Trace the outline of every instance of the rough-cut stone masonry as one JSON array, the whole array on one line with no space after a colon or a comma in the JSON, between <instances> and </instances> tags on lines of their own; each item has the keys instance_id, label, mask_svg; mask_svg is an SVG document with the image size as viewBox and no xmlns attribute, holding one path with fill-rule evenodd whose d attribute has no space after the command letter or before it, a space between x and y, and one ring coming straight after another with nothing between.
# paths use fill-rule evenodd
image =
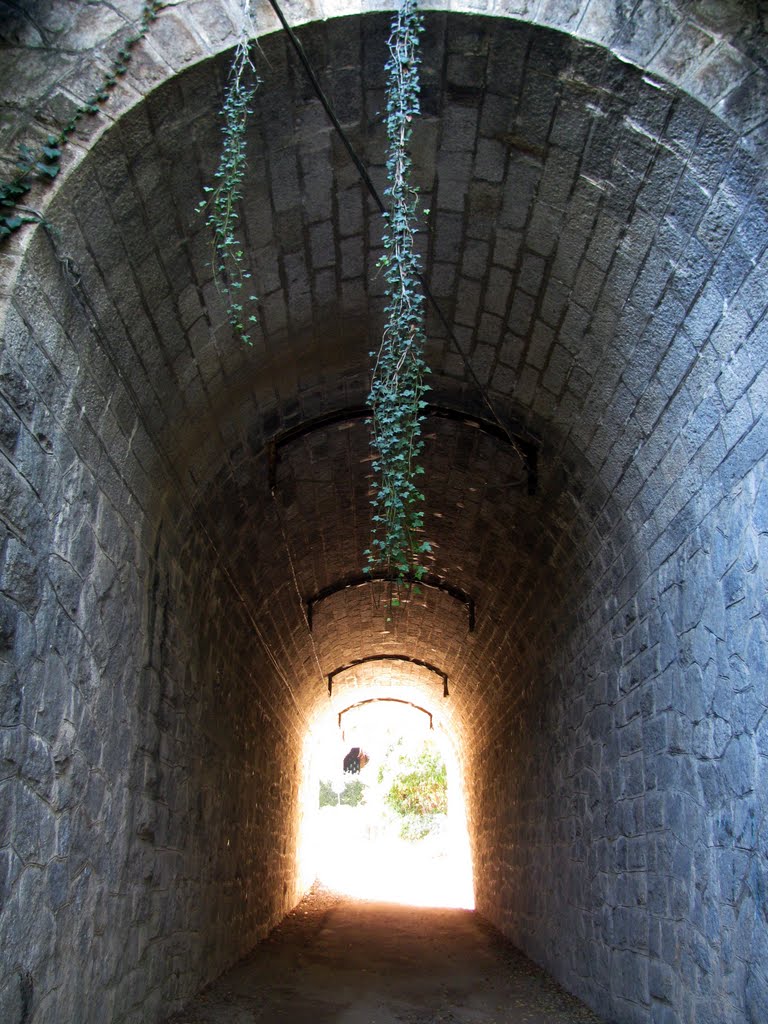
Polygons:
<instances>
[{"instance_id":1,"label":"rough-cut stone masonry","mask_svg":"<svg viewBox=\"0 0 768 1024\"><path fill-rule=\"evenodd\" d=\"M424 42L424 115L415 135L415 166L430 213L423 241L428 279L496 412L539 448L537 488L529 495L518 453L495 436L459 419L430 418L425 456L426 530L435 547L433 574L476 600L476 629L470 633L466 608L443 590L428 589L386 625L377 584L336 592L315 607L311 634L302 605L308 597L360 571L368 538L369 447L359 418L305 434L281 448L271 492L267 442L303 421L365 402L368 358L381 326L380 220L280 34L264 35L243 222L261 308L252 350L233 343L210 273L204 225L193 209L215 166L230 20L213 4L185 4L162 14L109 110L42 200L56 233L26 229L6 253L4 344L0 358L0 505L6 535L0 579L0 1019L19 1024L157 1022L252 946L297 899L298 794L307 729L365 695L396 691L428 708L455 734L466 772L479 909L606 1018L625 1024L758 1024L768 1020L766 621L768 550L766 253L768 218L762 144L765 34L743 5L634 4L631 19L596 1L580 5L540 3L483 15L430 12ZM383 182L383 66L387 16L373 13L320 22L307 10L301 40L376 182ZM29 11L16 43L36 50L35 82L8 112L6 139L23 135L43 93L55 104L82 88L84 62L122 31L114 8L53 5ZM438 322L429 322L434 403L488 419L488 404ZM371 654L403 654L417 662L365 662L338 674L329 700L326 675Z\"/></svg>"},{"instance_id":2,"label":"rough-cut stone masonry","mask_svg":"<svg viewBox=\"0 0 768 1024\"><path fill-rule=\"evenodd\" d=\"M629 7L618 0L452 0L452 11L514 19L559 30L608 49L624 60L674 85L706 107L734 131L742 146L764 164L768 134L768 52L765 17L759 0L708 0L704 2L639 0ZM3 3L0 39L3 49L3 105L0 120L0 169L10 175L18 143L41 143L52 128L60 127L102 85L102 76L140 18L143 0L120 0L109 4L84 0L37 0L26 5ZM134 59L102 114L81 125L76 143L67 148L64 164L73 168L104 129L157 85L204 58L221 52L235 43L241 18L239 0L183 0L183 8L171 2ZM297 25L321 19L360 14L388 8L379 0L332 0L289 5L290 23ZM254 29L259 36L280 27L269 3L251 4ZM18 268L20 254L10 245L2 256L6 271L4 295ZM422 6L440 10L440 1Z\"/></svg>"}]
</instances>

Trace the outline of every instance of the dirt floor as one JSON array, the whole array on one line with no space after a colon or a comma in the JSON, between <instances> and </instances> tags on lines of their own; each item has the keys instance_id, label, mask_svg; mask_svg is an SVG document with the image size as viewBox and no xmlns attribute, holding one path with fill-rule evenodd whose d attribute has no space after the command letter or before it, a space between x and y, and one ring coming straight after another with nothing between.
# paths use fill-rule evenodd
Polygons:
<instances>
[{"instance_id":1,"label":"dirt floor","mask_svg":"<svg viewBox=\"0 0 768 1024\"><path fill-rule=\"evenodd\" d=\"M410 907L353 900L317 886L253 953L206 990L185 1011L174 1016L167 1024L244 1024L282 1022L289 1024L601 1024L596 1016L554 984L549 977L502 938L498 932L472 911Z\"/></svg>"}]
</instances>

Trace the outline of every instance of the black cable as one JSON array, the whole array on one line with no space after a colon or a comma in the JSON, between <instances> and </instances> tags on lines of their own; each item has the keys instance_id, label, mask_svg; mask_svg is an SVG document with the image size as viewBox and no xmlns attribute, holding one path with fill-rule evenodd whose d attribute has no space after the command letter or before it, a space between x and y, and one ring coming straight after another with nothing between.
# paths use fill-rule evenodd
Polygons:
<instances>
[{"instance_id":1,"label":"black cable","mask_svg":"<svg viewBox=\"0 0 768 1024\"><path fill-rule=\"evenodd\" d=\"M386 213L386 208L377 191L371 179L365 166L357 155L352 145L326 96L299 40L291 27L288 23L282 10L276 0L270 0L271 5L286 32L313 87L321 103L367 187L382 214Z\"/></svg>"}]
</instances>

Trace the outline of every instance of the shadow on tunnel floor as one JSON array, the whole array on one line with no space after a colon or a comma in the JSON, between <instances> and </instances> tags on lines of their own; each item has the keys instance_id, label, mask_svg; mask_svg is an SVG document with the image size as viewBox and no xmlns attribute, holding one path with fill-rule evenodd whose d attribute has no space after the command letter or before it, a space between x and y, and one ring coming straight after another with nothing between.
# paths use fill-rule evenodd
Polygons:
<instances>
[{"instance_id":1,"label":"shadow on tunnel floor","mask_svg":"<svg viewBox=\"0 0 768 1024\"><path fill-rule=\"evenodd\" d=\"M210 986L183 1011L168 1019L167 1024L235 1024L281 1022L292 1024L602 1024L601 1019L564 990L473 910L413 907L354 899L317 885L255 951Z\"/></svg>"}]
</instances>

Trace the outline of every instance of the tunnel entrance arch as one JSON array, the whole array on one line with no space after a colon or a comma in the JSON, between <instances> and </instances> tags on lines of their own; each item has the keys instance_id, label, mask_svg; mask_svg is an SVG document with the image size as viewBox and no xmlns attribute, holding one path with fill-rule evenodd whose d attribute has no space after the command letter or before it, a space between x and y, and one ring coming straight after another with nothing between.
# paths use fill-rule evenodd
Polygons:
<instances>
[{"instance_id":1,"label":"tunnel entrance arch","mask_svg":"<svg viewBox=\"0 0 768 1024\"><path fill-rule=\"evenodd\" d=\"M464 769L468 759L445 713L445 702L427 680L409 680L394 664L371 666L371 682L362 678L349 682L315 719L305 744L306 783L301 831L307 876L354 898L414 905L474 908L474 898ZM435 772L440 761L445 764L445 806L430 809L431 804L394 804L387 795L399 777L401 785L409 787L420 773L430 793L439 788ZM355 775L341 774L352 749L365 752L365 766ZM323 794L330 783L337 799L322 797L318 805L318 787ZM353 784L361 788L353 792L346 787ZM353 806L341 805L354 798Z\"/></svg>"},{"instance_id":2,"label":"tunnel entrance arch","mask_svg":"<svg viewBox=\"0 0 768 1024\"><path fill-rule=\"evenodd\" d=\"M213 105L227 61L214 57L150 90L169 70L147 57L145 96L75 162L46 209L61 235L22 238L0 369L7 527L3 577L5 801L13 818L4 860L3 947L16 950L1 983L9 1020L29 1006L34 1019L151 1020L195 990L267 932L297 897L297 780L307 722L328 701L325 673L356 658L404 649L455 677L445 712L466 747L479 907L599 1012L626 1020L668 1008L683 1021L707 1005L728 1022L765 1016L764 927L758 904L765 850L759 827L764 575L764 228L766 221L758 115L739 133L667 84L578 39L526 24L436 12L429 17L425 134L416 161L430 209L428 274L501 413L542 438L537 494L499 487L499 445L442 420L433 426L429 528L438 540L434 575L478 596L482 612L470 636L464 607L439 590L411 603L389 633L361 587L324 601L310 638L299 599L358 569L367 526L366 442L336 427L292 447L281 461L280 505L269 492L263 446L292 423L364 401L367 351L379 320L372 213L276 36L263 39L272 66L255 117L253 186L245 217L264 295L260 338L251 355L229 345L202 256L201 226L187 214L213 161L218 130ZM363 84L346 113L375 169L378 50L386 17L368 15L306 26L306 45L338 87L350 65ZM470 416L483 411L455 353L433 323L435 397ZM82 286L60 275L63 258L75 260ZM747 920L735 918L734 876ZM292 586L285 537L302 586Z\"/></svg>"}]
</instances>

